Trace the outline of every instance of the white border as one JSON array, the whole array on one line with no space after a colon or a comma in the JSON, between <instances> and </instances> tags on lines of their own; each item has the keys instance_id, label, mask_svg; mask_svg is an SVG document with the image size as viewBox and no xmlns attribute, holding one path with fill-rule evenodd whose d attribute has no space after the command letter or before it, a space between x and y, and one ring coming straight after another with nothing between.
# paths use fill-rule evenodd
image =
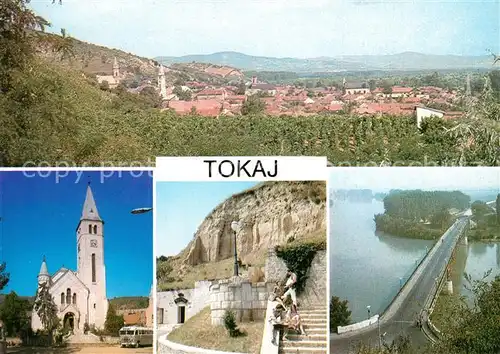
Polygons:
<instances>
[{"instance_id":1,"label":"white border","mask_svg":"<svg viewBox=\"0 0 500 354\"><path fill-rule=\"evenodd\" d=\"M330 206L330 190L329 179L328 177L325 183L327 196L326 194L326 223L327 221L326 230L326 243L327 247L326 253L327 260L326 279L326 308L327 324L326 328L327 334L326 333L327 347L327 353L330 353L330 307L331 292L330 285L331 281L330 276L330 261L331 263L330 254L331 243L330 240L330 217L331 213ZM330 174L332 172L330 168L327 169Z\"/></svg>"},{"instance_id":2,"label":"white border","mask_svg":"<svg viewBox=\"0 0 500 354\"><path fill-rule=\"evenodd\" d=\"M157 289L156 262L156 246L157 242L156 233L156 199L156 184L155 177L156 173L153 170L153 189L153 197L152 199L153 203L152 207L153 207L152 213L153 211L153 258L153 290L152 288L153 306L153 353L157 353L158 339L157 310Z\"/></svg>"},{"instance_id":3,"label":"white border","mask_svg":"<svg viewBox=\"0 0 500 354\"><path fill-rule=\"evenodd\" d=\"M254 181L258 182L271 181L324 181L328 178L327 161L327 157L281 156L231 156L225 157L207 156L205 157L157 157L156 164L155 176L157 181L174 182L200 182L217 181L221 182L238 181ZM260 162L267 173L255 173L255 176L250 176L243 170L238 177L236 166L248 162L246 171L251 174L256 165ZM218 167L220 162L224 162L222 173L226 174L230 173L232 163L234 173L230 176L221 174ZM208 161L214 161L210 170Z\"/></svg>"}]
</instances>

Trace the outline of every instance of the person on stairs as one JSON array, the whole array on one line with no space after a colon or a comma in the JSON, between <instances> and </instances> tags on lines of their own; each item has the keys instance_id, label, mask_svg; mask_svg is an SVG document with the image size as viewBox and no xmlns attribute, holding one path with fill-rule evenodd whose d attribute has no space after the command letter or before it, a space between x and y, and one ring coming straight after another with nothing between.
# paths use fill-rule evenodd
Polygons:
<instances>
[{"instance_id":1,"label":"person on stairs","mask_svg":"<svg viewBox=\"0 0 500 354\"><path fill-rule=\"evenodd\" d=\"M297 277L295 273L294 273L290 270L287 271L287 276L288 278L285 285L285 292L283 296L282 295L282 300L285 301L288 296L290 296L294 305L297 306L297 302L295 286L297 281Z\"/></svg>"},{"instance_id":2,"label":"person on stairs","mask_svg":"<svg viewBox=\"0 0 500 354\"><path fill-rule=\"evenodd\" d=\"M276 341L276 337L277 333L281 338L282 334L283 329L284 330L285 326L284 322L285 318L285 309L282 304L278 303L274 309L271 317L269 321L273 326L273 331L272 344L274 345L278 345Z\"/></svg>"},{"instance_id":3,"label":"person on stairs","mask_svg":"<svg viewBox=\"0 0 500 354\"><path fill-rule=\"evenodd\" d=\"M292 305L289 311L289 319L288 324L289 328L305 336L307 335L304 329L299 313L298 313L296 305Z\"/></svg>"}]
</instances>

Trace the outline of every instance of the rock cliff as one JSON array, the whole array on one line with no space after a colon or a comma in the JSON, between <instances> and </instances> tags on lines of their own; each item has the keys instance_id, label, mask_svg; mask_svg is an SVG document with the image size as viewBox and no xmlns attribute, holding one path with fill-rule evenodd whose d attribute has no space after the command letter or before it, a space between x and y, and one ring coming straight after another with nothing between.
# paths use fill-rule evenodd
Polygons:
<instances>
[{"instance_id":1,"label":"rock cliff","mask_svg":"<svg viewBox=\"0 0 500 354\"><path fill-rule=\"evenodd\" d=\"M313 233L326 227L326 184L322 182L265 182L253 188L232 196L215 208L204 220L199 227L193 239L187 247L183 263L192 266L208 262L214 262L226 259L233 256L234 248L234 234L230 226L233 221L239 221L240 227L236 234L237 249L239 258L245 263L247 256L266 250L272 246L307 237Z\"/></svg>"}]
</instances>

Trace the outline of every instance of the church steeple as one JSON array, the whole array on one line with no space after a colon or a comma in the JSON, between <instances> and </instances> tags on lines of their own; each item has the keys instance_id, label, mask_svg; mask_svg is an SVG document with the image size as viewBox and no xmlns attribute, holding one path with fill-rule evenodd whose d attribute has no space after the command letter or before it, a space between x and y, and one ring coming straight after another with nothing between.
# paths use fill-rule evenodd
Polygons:
<instances>
[{"instance_id":1,"label":"church steeple","mask_svg":"<svg viewBox=\"0 0 500 354\"><path fill-rule=\"evenodd\" d=\"M167 94L166 89L166 83L164 67L161 63L160 66L158 74L158 84L160 91L160 96L162 99L166 99Z\"/></svg>"},{"instance_id":2,"label":"church steeple","mask_svg":"<svg viewBox=\"0 0 500 354\"><path fill-rule=\"evenodd\" d=\"M113 77L117 78L118 77L120 76L119 69L119 65L117 60L115 56L113 66Z\"/></svg>"},{"instance_id":3,"label":"church steeple","mask_svg":"<svg viewBox=\"0 0 500 354\"><path fill-rule=\"evenodd\" d=\"M102 220L99 215L93 195L90 185L90 181L87 187L87 188L85 201L83 206L82 215L80 220L87 220L102 221Z\"/></svg>"},{"instance_id":4,"label":"church steeple","mask_svg":"<svg viewBox=\"0 0 500 354\"><path fill-rule=\"evenodd\" d=\"M46 262L45 256L43 256L43 258L40 270L38 276L38 281L39 285L40 285L49 281L50 279L50 274L49 274Z\"/></svg>"}]
</instances>

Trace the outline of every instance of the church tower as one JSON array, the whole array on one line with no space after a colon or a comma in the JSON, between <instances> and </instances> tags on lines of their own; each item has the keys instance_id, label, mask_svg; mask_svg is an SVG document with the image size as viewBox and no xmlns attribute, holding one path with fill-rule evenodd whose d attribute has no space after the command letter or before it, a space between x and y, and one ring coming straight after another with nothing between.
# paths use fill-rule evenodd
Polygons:
<instances>
[{"instance_id":1,"label":"church tower","mask_svg":"<svg viewBox=\"0 0 500 354\"><path fill-rule=\"evenodd\" d=\"M86 196L81 217L76 230L77 235L77 274L79 279L83 282L90 292L88 303L88 317L86 320L90 325L94 324L98 328L103 328L104 326L108 304L106 296L106 280L104 260L104 235L103 230L104 222L101 218L98 212L91 188L90 183L87 187Z\"/></svg>"},{"instance_id":2,"label":"church tower","mask_svg":"<svg viewBox=\"0 0 500 354\"><path fill-rule=\"evenodd\" d=\"M162 99L166 99L167 94L166 91L166 84L165 73L163 65L160 64L160 66L158 74L158 86L160 90L160 95Z\"/></svg>"},{"instance_id":3,"label":"church tower","mask_svg":"<svg viewBox=\"0 0 500 354\"><path fill-rule=\"evenodd\" d=\"M43 284L51 285L50 284L50 274L49 274L46 262L45 256L44 256L38 276L38 283L39 287Z\"/></svg>"},{"instance_id":4,"label":"church tower","mask_svg":"<svg viewBox=\"0 0 500 354\"><path fill-rule=\"evenodd\" d=\"M120 74L119 69L119 65L117 61L116 57L114 58L113 69L113 77L117 79L119 78Z\"/></svg>"}]
</instances>

